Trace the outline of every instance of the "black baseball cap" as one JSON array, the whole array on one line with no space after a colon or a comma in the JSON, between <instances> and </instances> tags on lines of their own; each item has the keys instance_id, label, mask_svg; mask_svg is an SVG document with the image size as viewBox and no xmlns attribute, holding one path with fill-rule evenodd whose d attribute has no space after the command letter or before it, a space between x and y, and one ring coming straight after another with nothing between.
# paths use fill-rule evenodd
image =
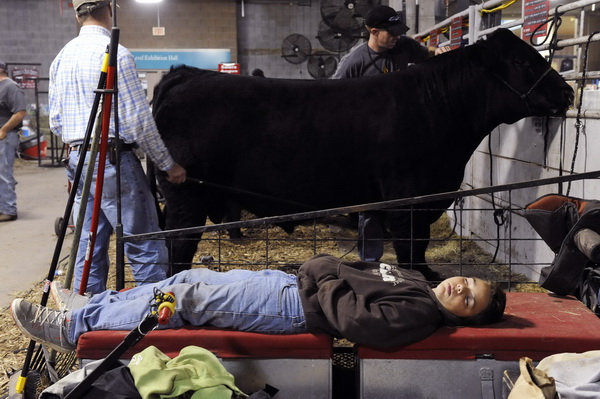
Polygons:
<instances>
[{"instance_id":1,"label":"black baseball cap","mask_svg":"<svg viewBox=\"0 0 600 399\"><path fill-rule=\"evenodd\" d=\"M400 14L398 13L391 7L382 5L383 6L377 6L368 11L365 17L365 25L372 28L384 29L394 36L399 36L405 34L410 28L405 25Z\"/></svg>"}]
</instances>

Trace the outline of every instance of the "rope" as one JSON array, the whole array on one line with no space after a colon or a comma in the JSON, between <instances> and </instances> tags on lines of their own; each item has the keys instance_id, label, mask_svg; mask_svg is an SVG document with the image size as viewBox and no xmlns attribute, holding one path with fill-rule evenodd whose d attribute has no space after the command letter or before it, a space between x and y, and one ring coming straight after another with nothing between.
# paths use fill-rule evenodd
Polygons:
<instances>
[{"instance_id":1,"label":"rope","mask_svg":"<svg viewBox=\"0 0 600 399\"><path fill-rule=\"evenodd\" d=\"M600 33L600 31L597 31L590 34L587 40L584 52L584 62L582 71L581 86L579 92L576 121L575 124L576 132L575 141L575 145L572 159L571 164L571 168L570 173L573 174L577 155L581 131L584 124L581 120L581 113L583 97L584 87L587 73L588 63L589 46L592 39L594 35ZM571 181L569 181L567 188L566 195L568 196L570 192L571 186Z\"/></svg>"},{"instance_id":2,"label":"rope","mask_svg":"<svg viewBox=\"0 0 600 399\"><path fill-rule=\"evenodd\" d=\"M550 118L546 116L544 119L543 140L544 141L543 148L543 168L547 168L548 166L548 152L549 140L548 142L549 126Z\"/></svg>"},{"instance_id":3,"label":"rope","mask_svg":"<svg viewBox=\"0 0 600 399\"><path fill-rule=\"evenodd\" d=\"M530 44L533 46L540 46L545 44L550 37L550 44L549 46L550 54L548 62L551 64L554 56L554 52L560 49L557 44L558 42L558 31L562 23L562 18L561 18L564 13L558 10L560 6L556 6L554 15L545 21L539 24L534 30L530 36ZM551 32L551 35L547 35L541 43L536 44L532 43L537 31L549 22L550 24L547 29L547 32Z\"/></svg>"},{"instance_id":4,"label":"rope","mask_svg":"<svg viewBox=\"0 0 600 399\"><path fill-rule=\"evenodd\" d=\"M507 2L500 5L499 6L492 9L484 9L480 10L480 14L484 14L493 13L497 11L503 10L503 9L507 8L516 2L518 0L511 0Z\"/></svg>"},{"instance_id":5,"label":"rope","mask_svg":"<svg viewBox=\"0 0 600 399\"><path fill-rule=\"evenodd\" d=\"M496 207L494 193L490 192L493 212L494 221L496 225L496 246L494 254L490 263L494 263L496 259L497 255L499 251L500 241L500 227L506 222L504 209ZM490 162L489 175L490 186L493 186L493 154L492 149L491 138L492 132L488 137L488 153Z\"/></svg>"}]
</instances>

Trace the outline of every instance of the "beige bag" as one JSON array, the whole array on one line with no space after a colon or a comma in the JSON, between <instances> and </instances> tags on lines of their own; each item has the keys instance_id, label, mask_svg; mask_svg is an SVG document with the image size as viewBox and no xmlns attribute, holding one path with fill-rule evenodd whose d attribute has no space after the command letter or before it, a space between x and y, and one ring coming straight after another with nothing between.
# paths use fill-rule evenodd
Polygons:
<instances>
[{"instance_id":1,"label":"beige bag","mask_svg":"<svg viewBox=\"0 0 600 399\"><path fill-rule=\"evenodd\" d=\"M530 358L524 357L519 360L520 375L517 380L508 397L508 399L553 399L557 398L554 378L548 376L545 372L534 367Z\"/></svg>"}]
</instances>

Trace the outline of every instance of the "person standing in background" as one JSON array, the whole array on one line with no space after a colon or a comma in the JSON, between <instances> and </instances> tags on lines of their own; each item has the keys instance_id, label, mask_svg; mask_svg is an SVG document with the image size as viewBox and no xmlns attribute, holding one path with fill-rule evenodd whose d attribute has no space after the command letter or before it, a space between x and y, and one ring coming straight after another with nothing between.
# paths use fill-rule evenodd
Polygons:
<instances>
[{"instance_id":1,"label":"person standing in background","mask_svg":"<svg viewBox=\"0 0 600 399\"><path fill-rule=\"evenodd\" d=\"M392 8L384 5L372 8L365 16L365 27L369 34L368 41L356 46L342 58L332 79L356 78L400 71L415 63L421 62L431 56L450 51L449 47L445 46L440 48L426 47L404 34L410 29L403 23L401 15ZM383 221L380 212L360 212L358 223L358 252L361 259L367 261L376 261L380 259L384 250L383 240L384 236ZM439 276L427 276L438 280Z\"/></svg>"},{"instance_id":2,"label":"person standing in background","mask_svg":"<svg viewBox=\"0 0 600 399\"><path fill-rule=\"evenodd\" d=\"M16 183L13 173L14 163L19 143L18 129L22 126L22 121L26 114L26 104L24 92L18 84L8 77L7 65L2 61L0 61L0 222L5 222L17 220L17 199L15 187Z\"/></svg>"}]
</instances>

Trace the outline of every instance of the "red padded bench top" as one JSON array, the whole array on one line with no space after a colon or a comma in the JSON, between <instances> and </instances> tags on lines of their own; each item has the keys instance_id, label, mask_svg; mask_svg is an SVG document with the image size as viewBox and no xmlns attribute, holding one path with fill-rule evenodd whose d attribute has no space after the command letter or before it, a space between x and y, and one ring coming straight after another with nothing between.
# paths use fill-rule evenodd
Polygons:
<instances>
[{"instance_id":1,"label":"red padded bench top","mask_svg":"<svg viewBox=\"0 0 600 399\"><path fill-rule=\"evenodd\" d=\"M573 297L560 297L545 293L530 293L508 292L507 303L504 319L499 323L487 326L458 328L444 326L426 339L410 345L389 350L377 350L362 346L357 350L360 359L439 359L456 360L473 359L490 354L494 359L511 361L526 356L536 361L553 354L567 352L582 352L600 349L600 319L580 302Z\"/></svg>"},{"instance_id":2,"label":"red padded bench top","mask_svg":"<svg viewBox=\"0 0 600 399\"><path fill-rule=\"evenodd\" d=\"M121 357L128 360L135 354L152 345L159 349L169 357L176 357L182 348L192 345L202 347L211 351L219 358L286 358L309 359L330 359L333 353L332 338L326 334L309 334L275 335L186 326L178 329L155 330L146 335L143 339ZM83 334L78 340L77 355L79 359L102 359L121 343L129 331L95 331Z\"/></svg>"}]
</instances>

